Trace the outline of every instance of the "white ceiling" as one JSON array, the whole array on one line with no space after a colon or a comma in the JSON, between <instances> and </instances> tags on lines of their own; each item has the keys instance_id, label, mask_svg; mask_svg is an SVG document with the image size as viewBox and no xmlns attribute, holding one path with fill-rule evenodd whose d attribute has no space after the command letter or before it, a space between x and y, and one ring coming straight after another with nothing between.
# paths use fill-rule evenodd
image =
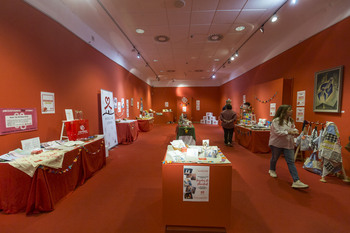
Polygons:
<instances>
[{"instance_id":1,"label":"white ceiling","mask_svg":"<svg viewBox=\"0 0 350 233\"><path fill-rule=\"evenodd\" d=\"M95 48L149 84L156 87L179 86L219 86L237 77L315 34L340 21L350 15L350 0L297 0L297 4L284 0L183 0L186 4L181 8L177 8L174 3L181 0L24 0L28 3L46 14L67 28ZM209 41L208 37L213 34L221 34L224 38L220 41ZM163 34L171 39L166 42L158 42L153 38ZM268 19L276 12L279 18L277 22L273 23ZM228 65L228 60L238 50L239 56ZM245 30L238 32L234 29L238 26L245 26ZM136 34L136 29L144 29L144 34ZM258 29L264 24L264 34ZM137 59L137 51L143 58ZM215 73L216 79L210 78Z\"/></svg>"}]
</instances>

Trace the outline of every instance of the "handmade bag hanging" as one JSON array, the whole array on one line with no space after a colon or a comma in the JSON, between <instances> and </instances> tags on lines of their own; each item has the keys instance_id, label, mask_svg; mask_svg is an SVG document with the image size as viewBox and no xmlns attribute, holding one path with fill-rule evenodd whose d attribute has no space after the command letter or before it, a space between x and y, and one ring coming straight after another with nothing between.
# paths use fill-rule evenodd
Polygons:
<instances>
[{"instance_id":1,"label":"handmade bag hanging","mask_svg":"<svg viewBox=\"0 0 350 233\"><path fill-rule=\"evenodd\" d=\"M299 136L300 138L300 151L309 151L313 150L311 146L310 147L312 140L312 138L310 134L311 127L309 125L308 128L306 131L304 129Z\"/></svg>"},{"instance_id":2,"label":"handmade bag hanging","mask_svg":"<svg viewBox=\"0 0 350 233\"><path fill-rule=\"evenodd\" d=\"M314 151L305 161L303 167L305 169L308 171L312 172L316 174L321 175L322 173L322 162L319 160L318 159L317 152Z\"/></svg>"}]
</instances>

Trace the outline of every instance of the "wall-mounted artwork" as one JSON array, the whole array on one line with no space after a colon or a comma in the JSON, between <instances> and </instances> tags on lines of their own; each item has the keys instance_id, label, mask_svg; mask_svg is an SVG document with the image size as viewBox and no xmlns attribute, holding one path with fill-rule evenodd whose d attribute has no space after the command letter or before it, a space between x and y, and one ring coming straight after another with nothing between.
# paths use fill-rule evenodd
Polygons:
<instances>
[{"instance_id":1,"label":"wall-mounted artwork","mask_svg":"<svg viewBox=\"0 0 350 233\"><path fill-rule=\"evenodd\" d=\"M341 108L341 100L343 73L343 65L338 67L321 71L315 73L314 90L314 101L313 108L314 112L332 112L336 113L340 112Z\"/></svg>"}]
</instances>

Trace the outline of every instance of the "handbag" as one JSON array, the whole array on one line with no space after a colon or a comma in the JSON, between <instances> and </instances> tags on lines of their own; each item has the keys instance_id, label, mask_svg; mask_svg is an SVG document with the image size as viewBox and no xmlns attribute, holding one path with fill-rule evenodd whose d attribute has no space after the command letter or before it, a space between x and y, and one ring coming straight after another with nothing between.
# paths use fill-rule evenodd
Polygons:
<instances>
[{"instance_id":1,"label":"handbag","mask_svg":"<svg viewBox=\"0 0 350 233\"><path fill-rule=\"evenodd\" d=\"M300 137L300 151L309 151L313 150L311 146L312 138L312 137L313 136L309 135L310 127L310 125L306 131L305 130L301 132Z\"/></svg>"},{"instance_id":2,"label":"handbag","mask_svg":"<svg viewBox=\"0 0 350 233\"><path fill-rule=\"evenodd\" d=\"M312 172L316 174L321 175L322 173L322 162L319 160L318 160L316 152L313 152L305 161L303 167L305 169L308 171Z\"/></svg>"}]
</instances>

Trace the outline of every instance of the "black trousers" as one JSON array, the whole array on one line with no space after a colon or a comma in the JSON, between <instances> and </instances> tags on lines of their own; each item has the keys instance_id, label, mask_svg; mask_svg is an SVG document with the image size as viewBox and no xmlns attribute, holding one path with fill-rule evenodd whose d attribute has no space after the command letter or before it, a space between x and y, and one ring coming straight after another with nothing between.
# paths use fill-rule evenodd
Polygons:
<instances>
[{"instance_id":1,"label":"black trousers","mask_svg":"<svg viewBox=\"0 0 350 233\"><path fill-rule=\"evenodd\" d=\"M229 129L225 128L222 128L224 129L224 138L225 144L230 144L228 143L232 144L232 140L233 136L234 128Z\"/></svg>"}]
</instances>

